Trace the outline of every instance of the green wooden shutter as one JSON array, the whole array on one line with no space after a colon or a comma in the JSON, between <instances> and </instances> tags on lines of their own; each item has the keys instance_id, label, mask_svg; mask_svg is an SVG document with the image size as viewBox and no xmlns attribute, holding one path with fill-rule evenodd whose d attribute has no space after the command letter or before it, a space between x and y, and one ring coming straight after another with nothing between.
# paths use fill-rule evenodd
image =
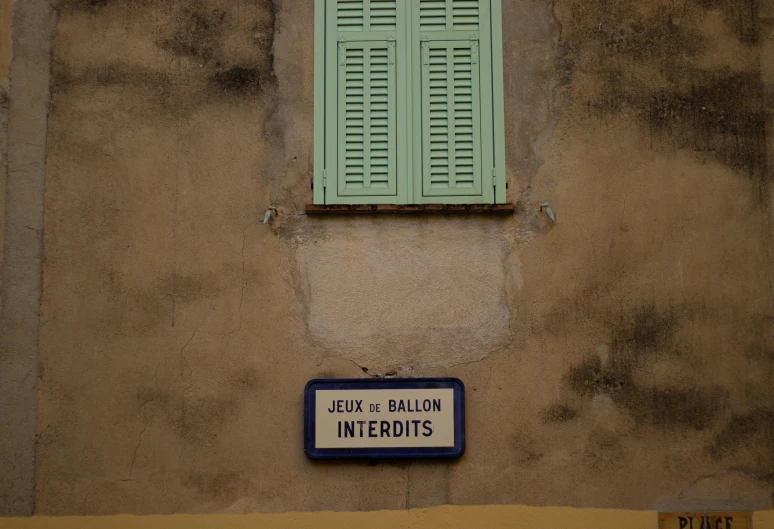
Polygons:
<instances>
[{"instance_id":1,"label":"green wooden shutter","mask_svg":"<svg viewBox=\"0 0 774 529\"><path fill-rule=\"evenodd\" d=\"M419 43L420 54L415 59L413 79L415 132L422 140L414 152L415 200L424 203L495 203L495 192L493 140L491 9L489 0L415 0L413 40Z\"/></svg>"},{"instance_id":2,"label":"green wooden shutter","mask_svg":"<svg viewBox=\"0 0 774 529\"><path fill-rule=\"evenodd\" d=\"M314 202L318 204L505 203L505 157L502 58L502 0L315 0L315 151Z\"/></svg>"},{"instance_id":3,"label":"green wooden shutter","mask_svg":"<svg viewBox=\"0 0 774 529\"><path fill-rule=\"evenodd\" d=\"M399 111L401 84L405 85L405 62L398 55L404 52L406 41L405 0L328 0L326 15L326 169L325 201L330 204L399 203L399 195L398 130L401 125L405 126L405 119L401 119Z\"/></svg>"}]
</instances>

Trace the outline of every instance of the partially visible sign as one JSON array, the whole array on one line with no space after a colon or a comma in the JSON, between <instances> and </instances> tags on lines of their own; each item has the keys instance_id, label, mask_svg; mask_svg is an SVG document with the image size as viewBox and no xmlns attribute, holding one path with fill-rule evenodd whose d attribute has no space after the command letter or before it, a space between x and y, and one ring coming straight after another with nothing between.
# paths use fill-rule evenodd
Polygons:
<instances>
[{"instance_id":1,"label":"partially visible sign","mask_svg":"<svg viewBox=\"0 0 774 529\"><path fill-rule=\"evenodd\" d=\"M659 513L659 529L751 529L751 517L750 513L733 512L712 512L708 513Z\"/></svg>"},{"instance_id":2,"label":"partially visible sign","mask_svg":"<svg viewBox=\"0 0 774 529\"><path fill-rule=\"evenodd\" d=\"M463 454L465 446L464 423L464 385L459 379L371 379L313 380L307 384L305 395L305 452L311 459L327 459L456 458Z\"/></svg>"}]
</instances>

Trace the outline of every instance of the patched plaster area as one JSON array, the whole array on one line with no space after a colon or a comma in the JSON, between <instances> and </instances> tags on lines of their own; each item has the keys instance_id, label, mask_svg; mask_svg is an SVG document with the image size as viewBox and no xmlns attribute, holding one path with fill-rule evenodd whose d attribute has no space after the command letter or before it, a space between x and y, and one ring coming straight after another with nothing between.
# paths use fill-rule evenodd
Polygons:
<instances>
[{"instance_id":1,"label":"patched plaster area","mask_svg":"<svg viewBox=\"0 0 774 529\"><path fill-rule=\"evenodd\" d=\"M398 219L364 219L357 221L322 220L325 236L298 245L298 258L303 292L307 302L307 337L330 356L346 358L372 370L401 366L432 365L446 366L481 359L509 343L511 313L505 289L506 242L501 221L494 219L444 218L411 223Z\"/></svg>"}]
</instances>

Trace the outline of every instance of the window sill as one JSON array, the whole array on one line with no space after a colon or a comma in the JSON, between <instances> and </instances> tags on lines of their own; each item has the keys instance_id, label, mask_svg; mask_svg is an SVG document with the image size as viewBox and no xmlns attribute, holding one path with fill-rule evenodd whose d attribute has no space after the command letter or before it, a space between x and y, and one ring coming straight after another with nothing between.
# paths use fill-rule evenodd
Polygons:
<instances>
[{"instance_id":1,"label":"window sill","mask_svg":"<svg viewBox=\"0 0 774 529\"><path fill-rule=\"evenodd\" d=\"M321 205L307 204L306 209L306 214L315 216L334 215L361 215L384 214L392 215L399 214L450 214L457 215L461 214L490 215L500 216L514 214L515 208L513 203L493 205L435 205L431 204L425 205Z\"/></svg>"}]
</instances>

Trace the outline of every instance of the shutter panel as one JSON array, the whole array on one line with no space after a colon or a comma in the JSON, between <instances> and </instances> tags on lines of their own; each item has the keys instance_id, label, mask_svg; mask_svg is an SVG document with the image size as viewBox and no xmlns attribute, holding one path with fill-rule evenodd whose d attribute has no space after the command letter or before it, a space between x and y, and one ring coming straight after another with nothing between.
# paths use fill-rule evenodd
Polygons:
<instances>
[{"instance_id":1,"label":"shutter panel","mask_svg":"<svg viewBox=\"0 0 774 529\"><path fill-rule=\"evenodd\" d=\"M406 33L405 0L327 0L326 51L326 153L327 184L325 194L326 203L335 204L398 203L399 199L398 150L398 129L406 121L399 116L401 83L406 84L405 65L401 69L399 53L405 53Z\"/></svg>"},{"instance_id":2,"label":"shutter panel","mask_svg":"<svg viewBox=\"0 0 774 529\"><path fill-rule=\"evenodd\" d=\"M480 195L482 191L480 95L480 85L477 43L461 41L443 42L425 42L422 46L423 63L422 68L422 132L423 192L424 196Z\"/></svg>"},{"instance_id":3,"label":"shutter panel","mask_svg":"<svg viewBox=\"0 0 774 529\"><path fill-rule=\"evenodd\" d=\"M413 15L415 20L413 37L421 49L414 71L415 131L421 138L421 146L417 145L415 155L415 194L423 203L494 203L493 123L490 0L418 0Z\"/></svg>"},{"instance_id":4,"label":"shutter panel","mask_svg":"<svg viewBox=\"0 0 774 529\"><path fill-rule=\"evenodd\" d=\"M371 194L396 195L396 85L394 43L372 42L340 43L338 123L338 183L340 195L366 195Z\"/></svg>"}]
</instances>

